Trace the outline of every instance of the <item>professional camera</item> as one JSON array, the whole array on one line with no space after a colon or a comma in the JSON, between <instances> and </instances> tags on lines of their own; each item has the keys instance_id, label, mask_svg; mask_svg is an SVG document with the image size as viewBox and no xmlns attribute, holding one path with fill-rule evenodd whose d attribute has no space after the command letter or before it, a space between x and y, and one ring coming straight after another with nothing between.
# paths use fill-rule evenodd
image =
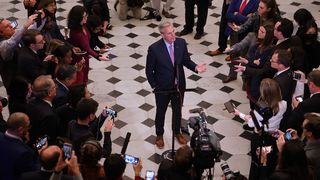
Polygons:
<instances>
[{"instance_id":1,"label":"professional camera","mask_svg":"<svg viewBox=\"0 0 320 180\"><path fill-rule=\"evenodd\" d=\"M240 172L238 171L231 171L229 165L228 166L227 162L224 162L220 164L221 170L222 170L226 180L233 180L237 178L240 174Z\"/></svg>"},{"instance_id":2,"label":"professional camera","mask_svg":"<svg viewBox=\"0 0 320 180\"><path fill-rule=\"evenodd\" d=\"M214 166L215 162L220 156L222 153L220 145L219 139L214 132L207 128L206 116L202 108L196 108L198 109L193 109L189 111L192 113L198 113L201 115L197 117L190 117L188 121L188 123L189 127L193 129L194 131L191 137L191 148L193 149L194 153L194 165L202 169L206 169L211 168ZM184 127L184 132L188 131L188 127Z\"/></svg>"},{"instance_id":3,"label":"professional camera","mask_svg":"<svg viewBox=\"0 0 320 180\"><path fill-rule=\"evenodd\" d=\"M0 95L0 101L2 105L2 107L8 106L7 105L8 103L8 99L4 97L1 97Z\"/></svg>"}]
</instances>

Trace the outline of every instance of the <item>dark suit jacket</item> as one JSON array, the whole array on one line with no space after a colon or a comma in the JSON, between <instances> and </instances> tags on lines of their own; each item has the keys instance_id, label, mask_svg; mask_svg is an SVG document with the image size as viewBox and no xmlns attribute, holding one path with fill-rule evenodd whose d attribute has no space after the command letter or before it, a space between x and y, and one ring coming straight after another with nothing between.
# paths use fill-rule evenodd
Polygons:
<instances>
[{"instance_id":1,"label":"dark suit jacket","mask_svg":"<svg viewBox=\"0 0 320 180\"><path fill-rule=\"evenodd\" d=\"M41 137L44 135L48 135L49 137L49 144L53 144L55 142L56 138L58 135L59 121L59 117L54 113L53 108L48 103L41 99L37 98L31 100L27 109L27 113L30 119L31 124L30 135L30 144L34 144L37 138Z\"/></svg>"},{"instance_id":2,"label":"dark suit jacket","mask_svg":"<svg viewBox=\"0 0 320 180\"><path fill-rule=\"evenodd\" d=\"M146 75L149 83L151 87L157 90L170 90L174 88L175 80L177 73L179 77L179 81L180 88L185 89L186 85L185 79L185 75L183 67L184 66L191 70L195 72L196 64L191 60L187 49L187 45L184 39L176 38L174 44L174 48L175 68L171 61L170 56L165 43L163 39L161 39L150 46L148 50L147 60L146 67ZM178 68L178 73L176 72Z\"/></svg>"},{"instance_id":3,"label":"dark suit jacket","mask_svg":"<svg viewBox=\"0 0 320 180\"><path fill-rule=\"evenodd\" d=\"M8 136L2 133L0 133L0 168L0 179L3 180L14 180L19 178L19 177L23 172L34 171L38 168L37 160L36 155L35 155L33 150L23 142L22 141Z\"/></svg>"},{"instance_id":4,"label":"dark suit jacket","mask_svg":"<svg viewBox=\"0 0 320 180\"><path fill-rule=\"evenodd\" d=\"M20 180L49 180L52 174L52 172L36 171L35 172L31 172L23 173L21 176ZM65 175L62 175L61 178L61 180L72 180L73 178L69 176Z\"/></svg>"},{"instance_id":5,"label":"dark suit jacket","mask_svg":"<svg viewBox=\"0 0 320 180\"><path fill-rule=\"evenodd\" d=\"M54 80L55 83L57 87L56 91L56 95L52 103L53 103L54 108L57 108L67 103L68 101L68 95L69 89L68 89L60 82L56 80Z\"/></svg>"},{"instance_id":6,"label":"dark suit jacket","mask_svg":"<svg viewBox=\"0 0 320 180\"><path fill-rule=\"evenodd\" d=\"M292 105L291 107L293 93L294 93L296 85L296 81L295 80L294 81L292 76L293 72L291 69L286 70L288 71L283 72L277 76L273 78L276 82L277 81L280 87L281 92L282 96L282 99L286 101L287 103L287 109L283 116L283 118L280 123L280 130L285 131L288 127L288 118L292 111Z\"/></svg>"},{"instance_id":7,"label":"dark suit jacket","mask_svg":"<svg viewBox=\"0 0 320 180\"><path fill-rule=\"evenodd\" d=\"M280 87L282 96L282 99L286 101L291 108L292 96L295 90L296 85L296 81L294 80L292 76L293 72L291 69L287 69L289 70L283 72L277 76L273 78L276 82L277 81Z\"/></svg>"},{"instance_id":8,"label":"dark suit jacket","mask_svg":"<svg viewBox=\"0 0 320 180\"><path fill-rule=\"evenodd\" d=\"M241 14L240 13L234 14L235 12L239 12L240 7L242 2L242 0L233 0L229 6L226 17L228 22L235 23L238 25L240 25L247 21L248 17L247 16L248 14L256 12L259 4L259 0L250 0L245 7ZM230 34L232 31L232 29L228 26L227 25L226 34L226 35L230 35Z\"/></svg>"},{"instance_id":9,"label":"dark suit jacket","mask_svg":"<svg viewBox=\"0 0 320 180\"><path fill-rule=\"evenodd\" d=\"M315 94L310 98L306 99L297 106L292 112L288 121L288 125L289 127L297 130L300 135L302 133L302 129L301 126L304 120L304 114L310 112L315 112L320 113L320 107L319 109L320 99L320 94Z\"/></svg>"},{"instance_id":10,"label":"dark suit jacket","mask_svg":"<svg viewBox=\"0 0 320 180\"><path fill-rule=\"evenodd\" d=\"M42 62L37 54L33 52L30 48L26 47L22 47L19 51L17 61L18 61L17 72L20 76L24 77L31 82L32 82L39 76L43 74L45 74L45 70L42 64Z\"/></svg>"}]
</instances>

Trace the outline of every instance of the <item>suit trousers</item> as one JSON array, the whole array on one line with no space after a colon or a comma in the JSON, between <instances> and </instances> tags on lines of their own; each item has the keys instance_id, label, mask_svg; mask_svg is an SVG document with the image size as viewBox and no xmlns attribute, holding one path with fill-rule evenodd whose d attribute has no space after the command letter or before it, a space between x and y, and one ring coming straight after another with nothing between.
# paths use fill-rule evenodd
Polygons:
<instances>
[{"instance_id":1,"label":"suit trousers","mask_svg":"<svg viewBox=\"0 0 320 180\"><path fill-rule=\"evenodd\" d=\"M142 10L140 7L136 7L132 8L128 7L127 2L127 0L118 0L119 2L118 6L117 7L117 12L120 20L127 20L128 13L131 9L132 13L132 16L137 19L140 19L141 18L141 14Z\"/></svg>"},{"instance_id":2,"label":"suit trousers","mask_svg":"<svg viewBox=\"0 0 320 180\"><path fill-rule=\"evenodd\" d=\"M196 31L199 33L203 33L204 31L204 27L206 24L208 12L209 2L209 0L185 0L185 20L186 24L184 27L187 31L191 31L193 30L194 22L194 6L197 5L197 11L198 17Z\"/></svg>"},{"instance_id":3,"label":"suit trousers","mask_svg":"<svg viewBox=\"0 0 320 180\"><path fill-rule=\"evenodd\" d=\"M156 135L159 136L164 134L164 123L166 111L168 106L169 102L171 103L172 111L172 128L174 132L174 134L178 134L180 133L181 125L181 109L183 102L184 93L183 91L179 93L178 92L168 93L157 93L155 94L156 102L156 117L155 121L156 131Z\"/></svg>"},{"instance_id":4,"label":"suit trousers","mask_svg":"<svg viewBox=\"0 0 320 180\"><path fill-rule=\"evenodd\" d=\"M229 5L230 4L226 4L226 0L224 0L223 3L222 9L220 22L219 29L219 33L218 44L219 48L218 50L222 52L227 48L227 44L228 36L225 35L225 33L227 25L227 20L226 15Z\"/></svg>"}]
</instances>

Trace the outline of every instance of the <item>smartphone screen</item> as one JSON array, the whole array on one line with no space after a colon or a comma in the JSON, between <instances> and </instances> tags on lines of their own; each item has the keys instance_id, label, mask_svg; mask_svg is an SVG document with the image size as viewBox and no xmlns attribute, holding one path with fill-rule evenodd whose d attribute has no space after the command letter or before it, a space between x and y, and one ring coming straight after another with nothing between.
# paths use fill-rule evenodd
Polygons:
<instances>
[{"instance_id":1,"label":"smartphone screen","mask_svg":"<svg viewBox=\"0 0 320 180\"><path fill-rule=\"evenodd\" d=\"M296 99L298 102L302 102L303 100L304 99L300 96L297 96Z\"/></svg>"},{"instance_id":2,"label":"smartphone screen","mask_svg":"<svg viewBox=\"0 0 320 180\"><path fill-rule=\"evenodd\" d=\"M301 74L297 73L294 72L293 75L293 79L298 80L302 79L301 78Z\"/></svg>"},{"instance_id":3,"label":"smartphone screen","mask_svg":"<svg viewBox=\"0 0 320 180\"><path fill-rule=\"evenodd\" d=\"M288 141L292 139L292 137L291 132L286 132L284 135L285 140Z\"/></svg>"},{"instance_id":4,"label":"smartphone screen","mask_svg":"<svg viewBox=\"0 0 320 180\"><path fill-rule=\"evenodd\" d=\"M272 150L272 146L266 146L262 147L266 150L266 153L270 153Z\"/></svg>"},{"instance_id":5,"label":"smartphone screen","mask_svg":"<svg viewBox=\"0 0 320 180\"><path fill-rule=\"evenodd\" d=\"M64 159L71 159L72 151L72 145L68 143L64 143L63 146L62 151L63 149Z\"/></svg>"},{"instance_id":6,"label":"smartphone screen","mask_svg":"<svg viewBox=\"0 0 320 180\"><path fill-rule=\"evenodd\" d=\"M13 20L13 22L12 20L10 24L13 29L16 29L18 25L17 21L15 20Z\"/></svg>"},{"instance_id":7,"label":"smartphone screen","mask_svg":"<svg viewBox=\"0 0 320 180\"><path fill-rule=\"evenodd\" d=\"M47 136L45 136L41 138L37 141L36 146L37 149L41 149L46 143L48 139L47 140Z\"/></svg>"},{"instance_id":8,"label":"smartphone screen","mask_svg":"<svg viewBox=\"0 0 320 180\"><path fill-rule=\"evenodd\" d=\"M126 154L125 155L125 162L131 164L138 164L139 162L139 158Z\"/></svg>"},{"instance_id":9,"label":"smartphone screen","mask_svg":"<svg viewBox=\"0 0 320 180\"><path fill-rule=\"evenodd\" d=\"M146 180L154 180L155 174L155 172L150 170L147 170L146 173Z\"/></svg>"}]
</instances>

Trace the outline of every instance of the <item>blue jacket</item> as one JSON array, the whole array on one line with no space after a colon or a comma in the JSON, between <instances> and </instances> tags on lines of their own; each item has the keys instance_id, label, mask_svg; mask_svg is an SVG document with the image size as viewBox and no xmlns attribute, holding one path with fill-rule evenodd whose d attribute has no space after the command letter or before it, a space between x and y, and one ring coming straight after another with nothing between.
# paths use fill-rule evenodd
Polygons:
<instances>
[{"instance_id":1,"label":"blue jacket","mask_svg":"<svg viewBox=\"0 0 320 180\"><path fill-rule=\"evenodd\" d=\"M20 175L25 172L37 170L39 166L37 162L37 158L33 150L23 142L22 141L8 136L2 133L0 133L0 179L3 180L14 180L19 179Z\"/></svg>"},{"instance_id":2,"label":"blue jacket","mask_svg":"<svg viewBox=\"0 0 320 180\"><path fill-rule=\"evenodd\" d=\"M259 5L260 0L249 0L249 1L245 7L241 14L240 13L234 14L235 12L239 12L240 7L242 2L242 0L233 0L229 6L226 16L227 18L227 22L230 23L236 23L234 24L240 25L247 21L248 17L247 16L248 14L256 12ZM232 30L228 25L225 33L228 37L231 34Z\"/></svg>"}]
</instances>

